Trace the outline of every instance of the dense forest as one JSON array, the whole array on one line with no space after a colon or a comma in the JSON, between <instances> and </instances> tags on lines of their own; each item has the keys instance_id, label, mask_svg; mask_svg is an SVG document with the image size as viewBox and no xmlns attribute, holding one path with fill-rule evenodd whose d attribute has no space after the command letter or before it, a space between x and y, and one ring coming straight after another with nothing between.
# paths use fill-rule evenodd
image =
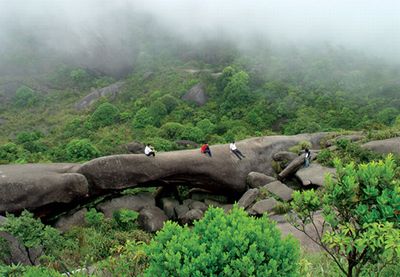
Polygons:
<instances>
[{"instance_id":1,"label":"dense forest","mask_svg":"<svg viewBox=\"0 0 400 277\"><path fill-rule=\"evenodd\" d=\"M364 142L400 137L400 65L359 51L329 43L273 46L270 40L254 36L251 43L239 43L230 36L206 36L190 42L167 29L150 15L136 14L133 18L129 12L118 15L117 20L126 25L124 40L111 41L100 35L87 39L89 47L79 51L60 51L43 44L44 34L34 35L30 30L14 28L0 48L0 165L39 163L83 163L102 156L143 152L143 145L150 144L159 152L197 148L205 142L211 145L224 144L253 137L325 132L338 135L361 134ZM191 226L170 221L157 233L145 232L138 224L138 212L123 208L108 217L94 208L109 195L85 204L84 224L62 232L51 226L60 215L40 219L36 214L26 210L16 215L7 213L1 222L0 233L9 233L20 240L32 262L32 266L6 263L10 250L0 236L0 276L66 276L127 276L394 276L399 275L400 157L370 152L349 140L339 140L330 148L323 146L316 159L316 163L337 169L338 178L327 177L325 187L296 190L290 203L280 203L273 213L295 215L291 222L297 229L314 220L314 215L322 211L331 232L318 240L323 249L318 253L304 251L293 237L282 238L279 231L267 215L259 217L250 216L236 204L227 214L219 207L211 208ZM123 196L134 196L140 193L157 194L157 188L134 188L118 192ZM178 195L188 195L187 188L177 187ZM34 261L33 256L38 248L41 253L40 262ZM103 27L111 23L114 17L104 18ZM139 150L129 151L129 144L139 145ZM291 149L297 155L303 145Z\"/></svg>"}]
</instances>

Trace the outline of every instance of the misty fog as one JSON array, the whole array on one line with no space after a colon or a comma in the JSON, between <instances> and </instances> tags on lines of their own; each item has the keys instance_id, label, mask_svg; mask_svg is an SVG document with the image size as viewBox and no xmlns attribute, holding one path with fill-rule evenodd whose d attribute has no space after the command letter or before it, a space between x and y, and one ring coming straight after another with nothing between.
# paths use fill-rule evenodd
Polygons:
<instances>
[{"instance_id":1,"label":"misty fog","mask_svg":"<svg viewBox=\"0 0 400 277\"><path fill-rule=\"evenodd\" d=\"M119 0L115 1L75 0L0 0L0 70L4 71L13 66L17 69L20 54L45 69L54 61L63 60L82 66L88 66L113 71L130 67L141 54L150 48L154 50L172 47L166 40L194 46L207 41L229 40L240 49L257 49L262 42L272 48L287 45L298 47L330 44L347 48L387 61L400 62L400 2L394 0L366 1L359 0L349 1L342 0L330 1L307 0L301 1L279 0L267 1L257 0L249 1L207 0L203 1L189 0Z\"/></svg>"}]
</instances>

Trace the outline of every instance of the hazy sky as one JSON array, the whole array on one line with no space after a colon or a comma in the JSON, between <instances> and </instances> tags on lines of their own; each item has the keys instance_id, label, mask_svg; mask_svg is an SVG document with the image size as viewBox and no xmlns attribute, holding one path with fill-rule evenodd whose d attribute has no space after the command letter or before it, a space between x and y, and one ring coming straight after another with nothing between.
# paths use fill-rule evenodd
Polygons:
<instances>
[{"instance_id":1,"label":"hazy sky","mask_svg":"<svg viewBox=\"0 0 400 277\"><path fill-rule=\"evenodd\" d=\"M197 41L205 37L217 37L221 34L227 34L236 40L239 44L250 43L254 35L268 39L272 44L286 42L293 44L311 44L325 42L342 45L353 49L366 51L379 57L400 61L400 0L235 0L96 0L0 0L0 45L18 30L25 29L37 34L44 43L66 51L80 48L90 43L90 39L100 34L111 41L122 40L125 32L131 28L123 19L132 11L150 14L163 26L179 34L184 40Z\"/></svg>"}]
</instances>

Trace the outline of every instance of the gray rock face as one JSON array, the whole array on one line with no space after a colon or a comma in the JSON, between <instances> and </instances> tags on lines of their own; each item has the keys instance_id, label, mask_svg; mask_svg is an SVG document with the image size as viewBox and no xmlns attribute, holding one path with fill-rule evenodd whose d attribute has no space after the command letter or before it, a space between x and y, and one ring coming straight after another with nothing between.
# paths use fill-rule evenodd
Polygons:
<instances>
[{"instance_id":1,"label":"gray rock face","mask_svg":"<svg viewBox=\"0 0 400 277\"><path fill-rule=\"evenodd\" d=\"M75 108L78 110L82 110L87 108L94 104L99 98L103 97L107 97L112 99L115 98L120 91L124 83L123 81L119 81L106 87L98 89L93 90L92 92L87 95L77 103L75 104Z\"/></svg>"},{"instance_id":2,"label":"gray rock face","mask_svg":"<svg viewBox=\"0 0 400 277\"><path fill-rule=\"evenodd\" d=\"M196 209L200 210L204 212L206 211L208 207L205 203L198 201L193 201L190 205L189 203L189 208L192 209Z\"/></svg>"},{"instance_id":3,"label":"gray rock face","mask_svg":"<svg viewBox=\"0 0 400 277\"><path fill-rule=\"evenodd\" d=\"M130 187L147 186L152 183L168 185L174 182L183 182L188 186L205 189L213 192L200 194L198 199L192 194L194 200L212 199L221 203L226 203L227 194L244 193L247 187L246 178L250 172L261 172L271 176L274 172L271 160L274 153L285 150L303 140L317 141L311 133L293 136L273 136L247 139L236 143L238 147L246 154L246 158L241 161L231 154L227 145L211 145L211 150L214 156L208 157L200 153L199 149L158 153L155 158L149 158L142 154L137 155L131 154L108 156L92 160L82 165L74 164L39 164L17 165L0 165L0 212L16 212L25 209L33 210L38 208L43 209L59 204L77 202L84 197ZM51 213L51 208L46 211ZM321 138L320 133L317 138Z\"/></svg>"},{"instance_id":4,"label":"gray rock face","mask_svg":"<svg viewBox=\"0 0 400 277\"><path fill-rule=\"evenodd\" d=\"M213 157L202 155L198 149L159 153L153 159L142 155L115 155L95 159L82 165L78 172L86 176L92 185L94 189L101 190L119 189L138 186L142 184L157 180L171 181L184 179L189 185L224 194L231 192L244 192L246 188L246 179L248 174L253 171L271 175L274 171L271 161L273 154L297 144L301 141L311 139L313 135L275 136L255 138L244 140L237 143L238 148L246 153L246 159L239 160L231 154L227 145L214 145L210 146Z\"/></svg>"},{"instance_id":5,"label":"gray rock face","mask_svg":"<svg viewBox=\"0 0 400 277\"><path fill-rule=\"evenodd\" d=\"M143 154L144 152L145 145L143 143L137 142L132 142L127 144L123 147L127 150L128 153L135 154Z\"/></svg>"},{"instance_id":6,"label":"gray rock face","mask_svg":"<svg viewBox=\"0 0 400 277\"><path fill-rule=\"evenodd\" d=\"M54 225L55 228L62 232L65 232L76 226L84 226L85 224L85 216L87 212L87 208L83 208L71 215L67 215L60 217Z\"/></svg>"},{"instance_id":7,"label":"gray rock face","mask_svg":"<svg viewBox=\"0 0 400 277\"><path fill-rule=\"evenodd\" d=\"M273 160L276 161L286 161L290 162L297 158L299 156L295 154L295 153L287 151L279 151L273 155Z\"/></svg>"},{"instance_id":8,"label":"gray rock face","mask_svg":"<svg viewBox=\"0 0 400 277\"><path fill-rule=\"evenodd\" d=\"M76 164L28 164L24 165L6 165L0 166L0 212L16 212L25 209L33 209L52 204L69 203L81 199L87 195L89 191L88 183L85 177L81 174L75 173L77 166Z\"/></svg>"},{"instance_id":9,"label":"gray rock face","mask_svg":"<svg viewBox=\"0 0 400 277\"><path fill-rule=\"evenodd\" d=\"M245 209L251 205L255 200L257 197L259 193L259 190L256 188L252 189L250 189L244 193L242 197L240 198L238 202L238 206L242 207Z\"/></svg>"},{"instance_id":10,"label":"gray rock face","mask_svg":"<svg viewBox=\"0 0 400 277\"><path fill-rule=\"evenodd\" d=\"M169 219L176 219L177 215L176 217L175 209L178 205L179 207L179 202L175 199L168 197L169 198L165 198L161 199L162 209Z\"/></svg>"},{"instance_id":11,"label":"gray rock face","mask_svg":"<svg viewBox=\"0 0 400 277\"><path fill-rule=\"evenodd\" d=\"M376 141L372 141L362 145L363 148L371 150L378 153L385 154L393 153L394 154L400 154L400 137L395 137L397 138L393 138L384 140Z\"/></svg>"},{"instance_id":12,"label":"gray rock face","mask_svg":"<svg viewBox=\"0 0 400 277\"><path fill-rule=\"evenodd\" d=\"M141 210L139 215L138 222L141 227L148 232L155 232L163 228L164 222L168 220L168 218L165 214L160 208L154 206L152 207L146 207Z\"/></svg>"},{"instance_id":13,"label":"gray rock face","mask_svg":"<svg viewBox=\"0 0 400 277\"><path fill-rule=\"evenodd\" d=\"M182 99L188 101L196 103L198 106L202 106L207 102L208 98L208 97L204 89L203 83L202 85L201 83L194 86L187 92L182 96Z\"/></svg>"},{"instance_id":14,"label":"gray rock face","mask_svg":"<svg viewBox=\"0 0 400 277\"><path fill-rule=\"evenodd\" d=\"M322 251L322 248L302 232L293 227L290 223L287 222L284 215L270 215L270 219L277 222L276 226L279 228L283 236L285 237L290 234L299 240L302 249L308 252L318 252ZM316 231L311 223L306 226L306 231L315 239L317 239L317 235ZM322 229L322 225L323 219L321 215L317 215L315 218L315 222L319 233L321 233Z\"/></svg>"},{"instance_id":15,"label":"gray rock face","mask_svg":"<svg viewBox=\"0 0 400 277\"><path fill-rule=\"evenodd\" d=\"M95 208L103 213L104 213L105 217L110 218L112 217L114 212L122 209L126 209L133 210L137 212L141 210L146 207L155 206L155 200L151 193L143 193L135 195L128 195L121 197L112 199L108 201L101 203Z\"/></svg>"},{"instance_id":16,"label":"gray rock face","mask_svg":"<svg viewBox=\"0 0 400 277\"><path fill-rule=\"evenodd\" d=\"M336 172L335 169L321 166L321 165L314 163L309 166L310 167L300 169L296 172L296 176L302 183L305 186L313 184L313 185L322 186L324 185L325 179L326 174L333 174L333 176Z\"/></svg>"},{"instance_id":17,"label":"gray rock face","mask_svg":"<svg viewBox=\"0 0 400 277\"><path fill-rule=\"evenodd\" d=\"M175 211L177 218L180 218L181 217L189 211L189 207L186 205L178 205L180 206L175 207Z\"/></svg>"},{"instance_id":18,"label":"gray rock face","mask_svg":"<svg viewBox=\"0 0 400 277\"><path fill-rule=\"evenodd\" d=\"M222 207L225 205L221 203L220 202L209 199L205 199L204 202L209 208L210 206L217 207Z\"/></svg>"},{"instance_id":19,"label":"gray rock face","mask_svg":"<svg viewBox=\"0 0 400 277\"><path fill-rule=\"evenodd\" d=\"M196 188L189 190L189 194L192 200L199 201L205 201L206 199L219 202L222 203L226 203L227 201L227 196L225 195L219 194L215 194L210 191Z\"/></svg>"},{"instance_id":20,"label":"gray rock face","mask_svg":"<svg viewBox=\"0 0 400 277\"><path fill-rule=\"evenodd\" d=\"M267 190L277 196L284 201L288 201L292 199L292 196L293 190L284 184L279 181L274 181L276 182L272 182L264 186Z\"/></svg>"},{"instance_id":21,"label":"gray rock face","mask_svg":"<svg viewBox=\"0 0 400 277\"><path fill-rule=\"evenodd\" d=\"M202 218L203 216L203 211L202 211L198 209L192 209L180 217L179 218L179 222L180 220L181 224L191 224L196 220L198 220Z\"/></svg>"},{"instance_id":22,"label":"gray rock face","mask_svg":"<svg viewBox=\"0 0 400 277\"><path fill-rule=\"evenodd\" d=\"M286 178L294 174L300 167L304 165L304 155L300 155L302 156L299 156L290 163L289 164L283 171L279 173L279 177L282 179Z\"/></svg>"},{"instance_id":23,"label":"gray rock face","mask_svg":"<svg viewBox=\"0 0 400 277\"><path fill-rule=\"evenodd\" d=\"M273 197L267 199L261 200L254 204L251 209L259 215L261 215L267 212L269 212L273 210L277 204L278 203Z\"/></svg>"},{"instance_id":24,"label":"gray rock face","mask_svg":"<svg viewBox=\"0 0 400 277\"><path fill-rule=\"evenodd\" d=\"M252 188L258 188L263 186L271 182L277 181L276 180L276 178L269 176L266 175L262 173L256 172L250 172L247 177L247 184Z\"/></svg>"}]
</instances>

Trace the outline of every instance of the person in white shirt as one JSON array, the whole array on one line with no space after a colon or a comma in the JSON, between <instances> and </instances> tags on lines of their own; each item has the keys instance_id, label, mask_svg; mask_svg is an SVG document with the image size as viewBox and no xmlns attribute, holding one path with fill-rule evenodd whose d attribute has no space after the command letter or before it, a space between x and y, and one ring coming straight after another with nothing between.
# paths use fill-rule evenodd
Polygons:
<instances>
[{"instance_id":1,"label":"person in white shirt","mask_svg":"<svg viewBox=\"0 0 400 277\"><path fill-rule=\"evenodd\" d=\"M235 141L234 141L230 143L230 148L231 152L233 152L241 161L243 156L244 159L246 157L241 153L242 152L238 150L236 146Z\"/></svg>"},{"instance_id":2,"label":"person in white shirt","mask_svg":"<svg viewBox=\"0 0 400 277\"><path fill-rule=\"evenodd\" d=\"M144 150L145 155L149 157L150 156L156 157L155 156L155 152L153 148L152 148L150 144L147 144Z\"/></svg>"},{"instance_id":3,"label":"person in white shirt","mask_svg":"<svg viewBox=\"0 0 400 277\"><path fill-rule=\"evenodd\" d=\"M311 157L311 153L308 148L306 148L304 154L304 167L308 167L310 165Z\"/></svg>"}]
</instances>

